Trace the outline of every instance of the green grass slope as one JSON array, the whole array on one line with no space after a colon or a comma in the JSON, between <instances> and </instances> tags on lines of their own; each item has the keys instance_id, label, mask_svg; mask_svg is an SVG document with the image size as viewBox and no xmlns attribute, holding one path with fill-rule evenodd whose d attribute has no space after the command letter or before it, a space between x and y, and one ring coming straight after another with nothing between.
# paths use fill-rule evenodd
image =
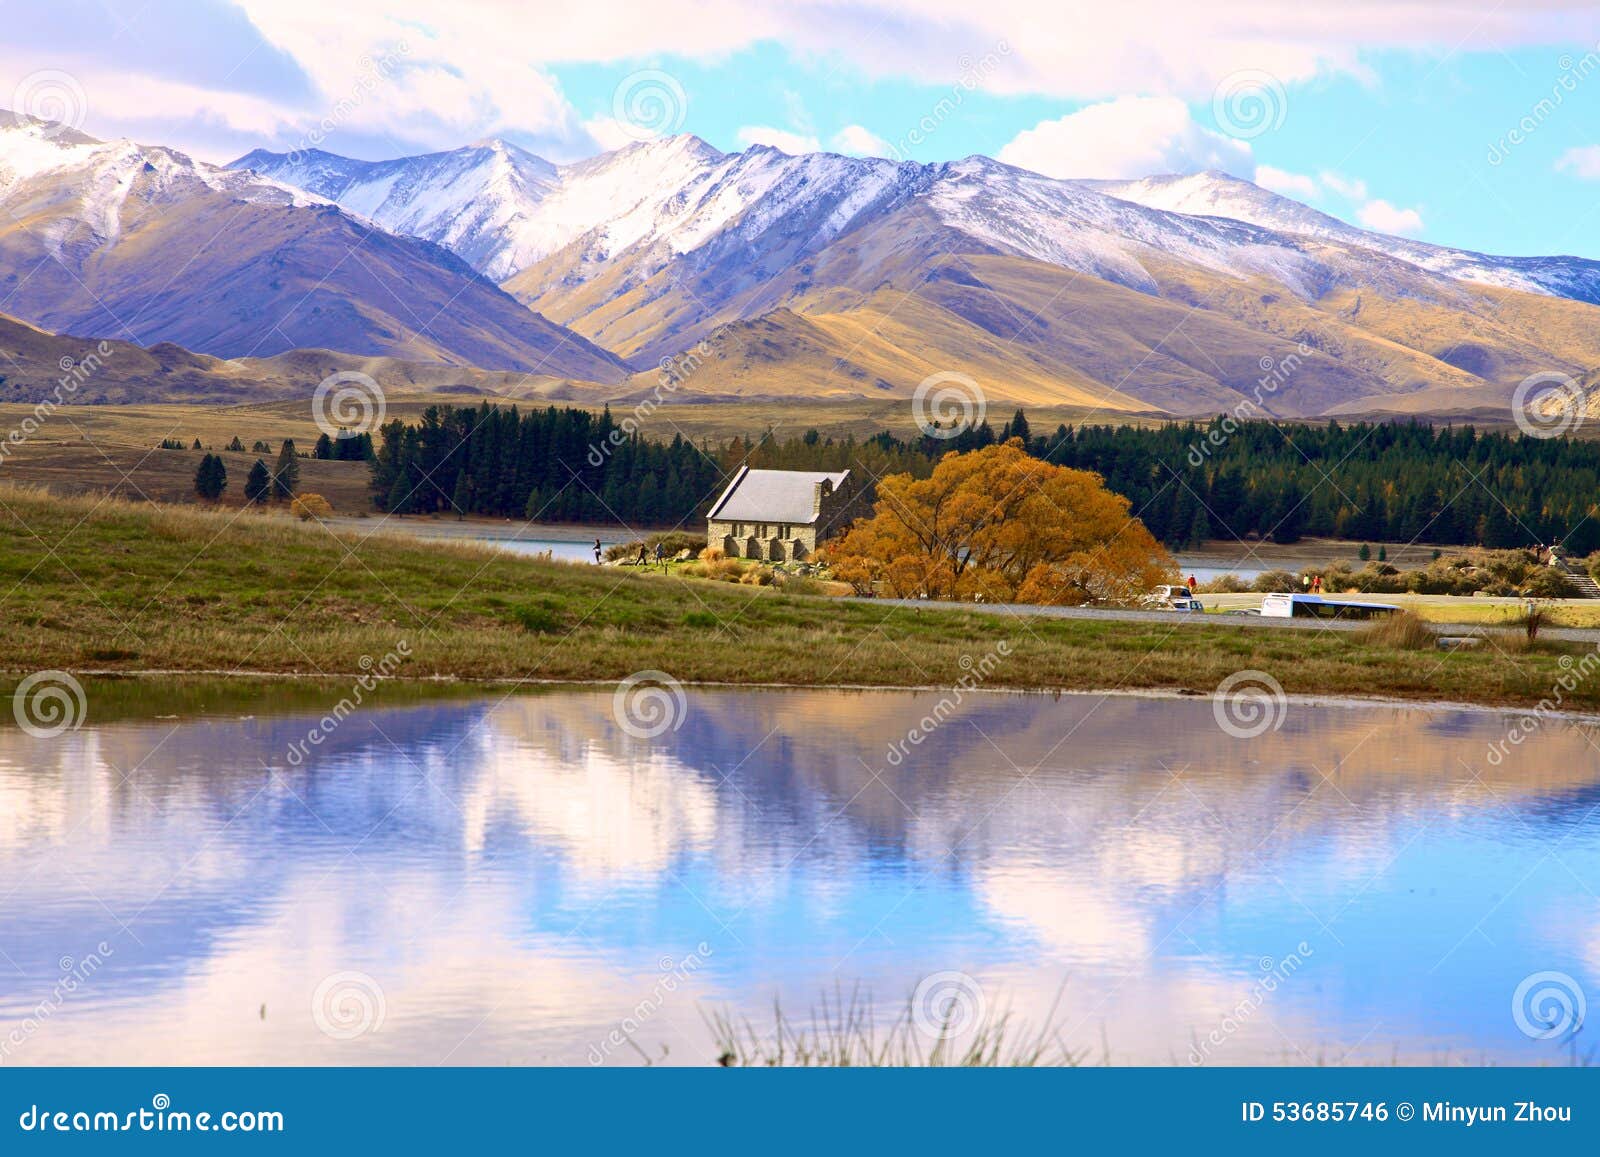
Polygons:
<instances>
[{"instance_id":1,"label":"green grass slope","mask_svg":"<svg viewBox=\"0 0 1600 1157\"><path fill-rule=\"evenodd\" d=\"M1498 703L1539 702L1563 673L1560 650L1408 651L1346 633L1272 632L1239 627L1033 619L895 608L554 563L381 535L359 542L317 526L248 512L209 512L0 486L0 642L9 670L264 672L351 677L392 654L406 655L393 674L507 680L617 680L644 669L666 671L680 680L818 685L953 685L995 652L988 687L1212 690L1228 675L1247 668L1269 671L1290 693L1384 695ZM1600 707L1600 687L1590 681L1568 698L1568 707Z\"/></svg>"}]
</instances>

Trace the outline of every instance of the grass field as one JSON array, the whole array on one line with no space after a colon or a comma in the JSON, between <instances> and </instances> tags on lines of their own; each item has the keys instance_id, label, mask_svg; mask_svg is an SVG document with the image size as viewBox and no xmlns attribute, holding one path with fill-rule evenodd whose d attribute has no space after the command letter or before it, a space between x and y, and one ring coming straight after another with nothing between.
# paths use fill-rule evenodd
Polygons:
<instances>
[{"instance_id":1,"label":"grass field","mask_svg":"<svg viewBox=\"0 0 1600 1157\"><path fill-rule=\"evenodd\" d=\"M293 437L301 449L309 450L320 431L314 419L309 392L305 399L225 406L181 404L65 406L50 416L40 437L59 442L89 439L103 444L149 448L167 437L179 438L187 445L198 436L205 445L218 449L237 434L247 445L260 438L276 444L284 437ZM668 402L642 420L644 436L668 441L677 433L698 440L726 441L737 435L754 439L770 428L782 440L814 427L826 436L862 438L886 429L904 438L916 435L915 413L909 400L812 402L797 407L791 398L765 402ZM550 402L469 394L390 392L386 400L385 417L415 420L429 404L475 407L485 400L502 406L543 407ZM1029 408L1029 419L1037 429L1053 428L1059 422L1080 422L1094 413L1080 408ZM32 405L0 403L0 432L16 428L35 411ZM1098 415L1091 420L1151 424L1155 419L1131 419L1121 415ZM990 416L996 427L1008 420L1015 406L998 406ZM610 406L618 420L632 412L633 404L619 400ZM584 406L589 403L574 400L554 404Z\"/></svg>"},{"instance_id":2,"label":"grass field","mask_svg":"<svg viewBox=\"0 0 1600 1157\"><path fill-rule=\"evenodd\" d=\"M1573 664L1558 644L1527 650L1510 634L1492 648L1453 653L1401 650L1346 633L1263 632L1220 623L1179 629L1161 624L1039 619L1017 623L991 616L847 603L727 584L626 574L610 568L539 562L475 548L378 535L360 541L280 516L157 506L0 487L0 640L9 670L267 672L346 677L399 652L398 677L612 681L652 668L686 681L823 685L951 685L982 670L990 687L1211 691L1228 675L1247 668L1269 672L1289 693L1375 695L1497 703L1537 703ZM1566 697L1569 707L1600 707L1600 686L1583 684Z\"/></svg>"},{"instance_id":3,"label":"grass field","mask_svg":"<svg viewBox=\"0 0 1600 1157\"><path fill-rule=\"evenodd\" d=\"M140 445L47 441L34 439L12 448L0 469L0 479L14 484L45 487L60 495L112 494L129 500L165 503L199 503L193 489L196 470L206 451L157 449ZM365 463L300 459L299 492L323 494L339 513L357 514L371 511L370 472ZM227 469L227 487L218 503L224 507L245 506L244 485L251 466L260 457L271 468L274 455L221 451L228 438L214 444ZM282 443L272 439L274 450Z\"/></svg>"}]
</instances>

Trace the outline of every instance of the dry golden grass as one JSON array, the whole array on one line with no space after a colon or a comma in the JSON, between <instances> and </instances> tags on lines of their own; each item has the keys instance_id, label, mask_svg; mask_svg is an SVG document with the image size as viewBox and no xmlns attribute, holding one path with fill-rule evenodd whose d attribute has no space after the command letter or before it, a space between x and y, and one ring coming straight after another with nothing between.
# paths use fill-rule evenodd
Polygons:
<instances>
[{"instance_id":1,"label":"dry golden grass","mask_svg":"<svg viewBox=\"0 0 1600 1157\"><path fill-rule=\"evenodd\" d=\"M14 447L0 468L0 477L12 484L45 487L58 494L110 494L130 500L166 503L197 503L193 487L196 469L207 450L158 450L154 442L144 445L99 441L92 442L31 440ZM301 459L300 490L321 494L338 514L358 514L372 510L368 468L365 463ZM223 507L245 506L244 483L252 464L260 457L271 468L275 454L223 451L233 434L225 436L202 441L222 458L227 470L227 488L218 502ZM309 442L296 441L298 449L309 450L316 439L314 432ZM246 428L239 435L247 446L255 441ZM264 437L277 451L282 439ZM193 434L181 439L189 446Z\"/></svg>"},{"instance_id":2,"label":"dry golden grass","mask_svg":"<svg viewBox=\"0 0 1600 1157\"><path fill-rule=\"evenodd\" d=\"M1402 650L1419 651L1434 648L1438 636L1418 615L1407 611L1400 611L1363 629L1360 633L1365 641L1375 645Z\"/></svg>"}]
</instances>

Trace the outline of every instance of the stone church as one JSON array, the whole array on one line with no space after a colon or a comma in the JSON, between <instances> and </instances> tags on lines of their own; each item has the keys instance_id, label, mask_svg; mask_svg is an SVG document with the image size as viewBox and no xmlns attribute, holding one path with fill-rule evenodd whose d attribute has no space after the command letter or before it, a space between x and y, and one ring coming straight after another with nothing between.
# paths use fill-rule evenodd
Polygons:
<instances>
[{"instance_id":1,"label":"stone church","mask_svg":"<svg viewBox=\"0 0 1600 1157\"><path fill-rule=\"evenodd\" d=\"M727 556L772 561L796 561L810 558L818 544L843 525L843 516L852 496L849 470L833 473L752 469L743 466L708 514L708 546L722 548Z\"/></svg>"}]
</instances>

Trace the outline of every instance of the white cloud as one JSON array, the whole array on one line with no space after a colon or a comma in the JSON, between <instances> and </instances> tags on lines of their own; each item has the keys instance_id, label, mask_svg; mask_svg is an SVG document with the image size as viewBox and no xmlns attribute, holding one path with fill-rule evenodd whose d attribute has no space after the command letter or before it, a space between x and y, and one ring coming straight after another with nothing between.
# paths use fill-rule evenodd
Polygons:
<instances>
[{"instance_id":1,"label":"white cloud","mask_svg":"<svg viewBox=\"0 0 1600 1157\"><path fill-rule=\"evenodd\" d=\"M885 157L891 154L893 147L890 143L859 124L852 124L840 130L834 137L831 143L833 148L842 153L859 156Z\"/></svg>"},{"instance_id":2,"label":"white cloud","mask_svg":"<svg viewBox=\"0 0 1600 1157\"><path fill-rule=\"evenodd\" d=\"M1321 191L1315 179L1311 176L1292 172L1263 164L1257 166L1254 179L1255 183L1274 192L1293 197L1310 198L1318 197Z\"/></svg>"},{"instance_id":3,"label":"white cloud","mask_svg":"<svg viewBox=\"0 0 1600 1157\"><path fill-rule=\"evenodd\" d=\"M764 145L776 148L790 155L798 155L820 151L821 145L816 137L768 126L742 126L736 136L742 145Z\"/></svg>"},{"instance_id":4,"label":"white cloud","mask_svg":"<svg viewBox=\"0 0 1600 1157\"><path fill-rule=\"evenodd\" d=\"M636 128L610 117L600 117L584 122L583 128L602 150L611 151L636 142L641 139Z\"/></svg>"},{"instance_id":5,"label":"white cloud","mask_svg":"<svg viewBox=\"0 0 1600 1157\"><path fill-rule=\"evenodd\" d=\"M1220 169L1242 176L1254 170L1250 146L1198 125L1185 102L1171 97L1124 97L1091 106L1023 132L1000 150L998 160L1058 178L1136 178L1165 173Z\"/></svg>"},{"instance_id":6,"label":"white cloud","mask_svg":"<svg viewBox=\"0 0 1600 1157\"><path fill-rule=\"evenodd\" d=\"M1569 173L1583 180L1600 180L1600 146L1588 146L1568 148L1557 160L1555 165L1556 171Z\"/></svg>"},{"instance_id":7,"label":"white cloud","mask_svg":"<svg viewBox=\"0 0 1600 1157\"><path fill-rule=\"evenodd\" d=\"M1357 214L1359 222L1366 227L1389 234L1420 233L1424 227L1420 213L1416 209L1396 207L1384 199L1374 199L1362 205Z\"/></svg>"},{"instance_id":8,"label":"white cloud","mask_svg":"<svg viewBox=\"0 0 1600 1157\"><path fill-rule=\"evenodd\" d=\"M587 62L625 73L679 59L714 63L763 42L785 43L798 55L823 54L873 78L910 78L948 94L967 84L1000 94L1033 94L1075 101L1106 101L1130 90L1204 104L1227 78L1243 72L1266 73L1287 88L1331 72L1363 76L1362 52L1456 43L1461 26L1474 28L1470 51L1593 42L1600 37L1600 8L1556 0L1470 0L1394 7L1391 0L1347 0L1335 8L1305 4L1288 10L1277 0L1147 0L1122 6L1036 0L868 0L586 0L579 18L551 20L543 7L495 0L456 0L442 9L436 0L211 0L55 0L20 7L0 47L0 78L9 82L41 67L65 69L83 81L91 102L87 131L110 136L136 126L145 137L208 142L213 155L257 143L287 147L349 94L366 58L404 42L409 48L407 68L372 99L353 109L331 145L375 153L452 145L490 133L512 136L559 159L593 149L583 121L611 110L574 107L556 77L557 66ZM142 98L147 80L193 90L186 108L168 100L151 109ZM697 123L692 101L729 98L713 88L690 93L689 129ZM264 142L260 125L289 125ZM913 126L878 125L892 137Z\"/></svg>"},{"instance_id":9,"label":"white cloud","mask_svg":"<svg viewBox=\"0 0 1600 1157\"><path fill-rule=\"evenodd\" d=\"M1351 200L1360 201L1365 200L1368 195L1366 183L1358 178L1350 178L1335 172L1325 170L1319 174L1322 184L1336 193Z\"/></svg>"}]
</instances>

